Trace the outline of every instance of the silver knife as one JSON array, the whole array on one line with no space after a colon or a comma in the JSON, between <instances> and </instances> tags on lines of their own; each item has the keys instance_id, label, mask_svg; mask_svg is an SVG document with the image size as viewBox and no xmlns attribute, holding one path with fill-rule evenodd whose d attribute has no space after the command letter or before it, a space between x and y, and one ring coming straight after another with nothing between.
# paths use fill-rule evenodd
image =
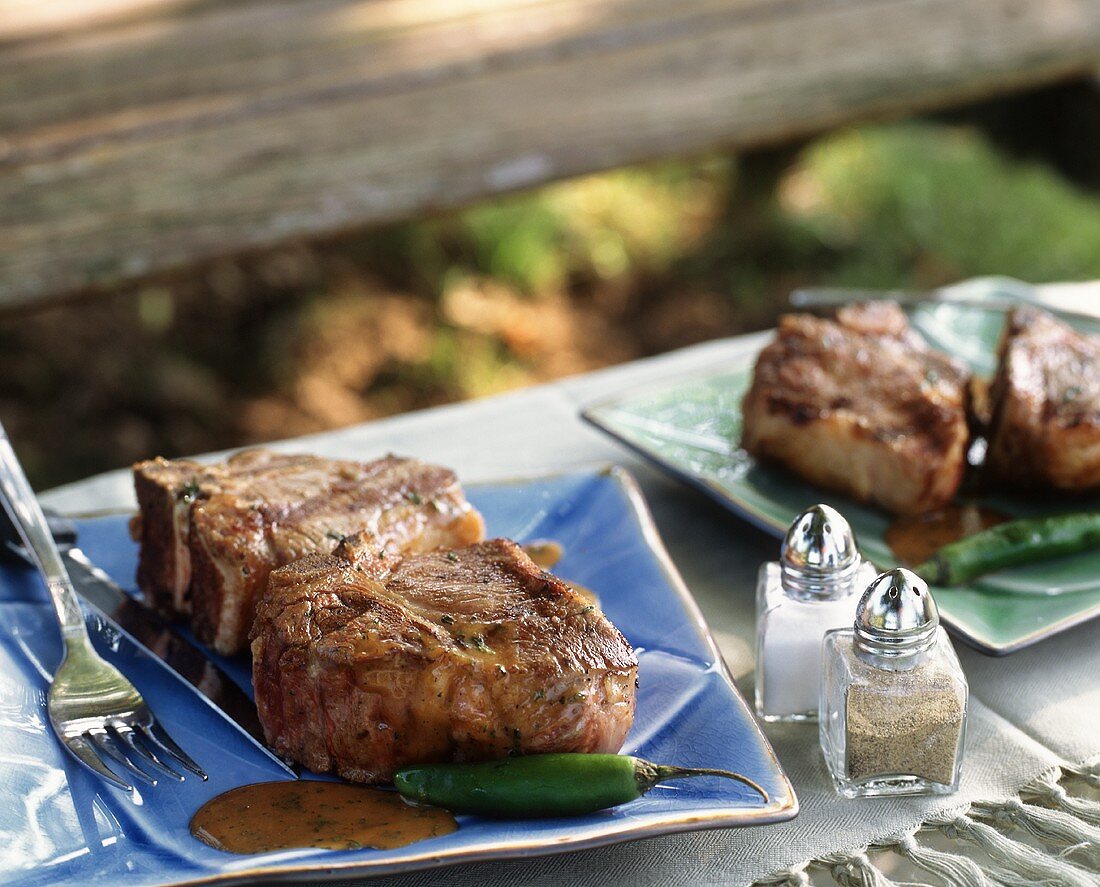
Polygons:
<instances>
[{"instance_id":1,"label":"silver knife","mask_svg":"<svg viewBox=\"0 0 1100 887\"><path fill-rule=\"evenodd\" d=\"M261 751L293 777L298 774L267 748L254 703L234 681L198 647L179 634L165 618L124 591L77 546L75 525L54 513L47 513L48 520L74 586L79 595L106 618L152 655L160 659L210 701L252 739ZM14 530L4 509L0 507L0 534L11 552L26 560L26 554L14 538Z\"/></svg>"}]
</instances>

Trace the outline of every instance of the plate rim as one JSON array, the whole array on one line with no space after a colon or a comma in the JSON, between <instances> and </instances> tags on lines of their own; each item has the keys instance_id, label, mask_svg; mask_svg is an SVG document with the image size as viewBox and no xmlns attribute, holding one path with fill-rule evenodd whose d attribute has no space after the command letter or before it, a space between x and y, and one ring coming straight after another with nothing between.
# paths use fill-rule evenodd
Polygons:
<instances>
[{"instance_id":1,"label":"plate rim","mask_svg":"<svg viewBox=\"0 0 1100 887\"><path fill-rule=\"evenodd\" d=\"M587 837L551 842L540 840L518 841L502 846L487 842L456 851L426 850L410 858L379 863L363 862L306 861L290 865L265 865L158 883L163 887L198 887L202 885L231 885L262 881L285 881L293 879L318 882L345 877L377 877L435 869L454 865L501 860L529 859L613 845L658 836L723 828L758 826L787 821L799 814L800 806L792 784L755 715L737 686L702 612L671 558L637 479L624 467L608 461L511 477L478 481L463 485L469 490L563 479L573 476L607 477L615 483L646 547L651 551L665 581L681 605L698 639L712 658L718 672L742 710L783 789L781 795L770 799L765 806L757 808L701 807L678 814L646 814L648 822L626 820ZM90 512L70 513L65 516L86 520L132 513L133 509L103 509Z\"/></svg>"},{"instance_id":2,"label":"plate rim","mask_svg":"<svg viewBox=\"0 0 1100 887\"><path fill-rule=\"evenodd\" d=\"M753 363L766 345L747 340L744 348L726 361L676 374L655 382L637 384L583 406L578 412L581 419L681 482L704 493L732 513L772 536L782 538L788 528L745 502L736 498L715 482L686 470L623 435L601 414L641 395L670 391L692 381L699 382L744 369ZM940 610L941 620L953 635L977 651L995 657L1005 656L1066 631L1100 616L1100 602L1041 628L1015 637L1008 642L999 642L983 634L974 627L958 621L948 611Z\"/></svg>"}]
</instances>

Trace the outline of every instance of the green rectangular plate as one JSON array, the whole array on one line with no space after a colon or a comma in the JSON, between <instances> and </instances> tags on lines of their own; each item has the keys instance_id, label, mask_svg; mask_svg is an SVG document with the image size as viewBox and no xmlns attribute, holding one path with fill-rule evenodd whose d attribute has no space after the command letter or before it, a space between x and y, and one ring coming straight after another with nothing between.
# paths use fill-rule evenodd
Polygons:
<instances>
[{"instance_id":1,"label":"green rectangular plate","mask_svg":"<svg viewBox=\"0 0 1100 887\"><path fill-rule=\"evenodd\" d=\"M588 408L582 414L585 419L677 477L701 489L728 508L779 537L802 509L820 500L835 506L850 520L865 555L883 570L898 564L884 540L889 515L814 486L791 473L758 463L738 446L741 428L740 401L750 382L756 353L744 353L732 364L626 393ZM961 588L933 587L944 624L961 640L993 656L1013 652L1100 614L1100 552L1091 552L996 573ZM911 322L933 346L965 360L977 374L991 375L995 368L995 352L1004 312L983 306L942 304L925 304L911 312ZM1081 500L1052 495L1045 502L997 496L982 497L980 503L1016 516L1100 507L1097 497ZM1100 333L1100 323L1073 322L1087 332Z\"/></svg>"}]
</instances>

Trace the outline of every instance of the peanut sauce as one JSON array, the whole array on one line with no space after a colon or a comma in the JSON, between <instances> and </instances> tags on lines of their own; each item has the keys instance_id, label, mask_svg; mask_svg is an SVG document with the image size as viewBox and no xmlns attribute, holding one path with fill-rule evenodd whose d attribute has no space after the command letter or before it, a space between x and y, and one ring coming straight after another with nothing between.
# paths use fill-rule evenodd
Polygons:
<instances>
[{"instance_id":1,"label":"peanut sauce","mask_svg":"<svg viewBox=\"0 0 1100 887\"><path fill-rule=\"evenodd\" d=\"M941 511L918 516L900 516L894 519L886 530L885 539L889 547L903 564L916 565L929 559L940 549L946 545L1011 519L1007 514L973 504L950 505Z\"/></svg>"},{"instance_id":2,"label":"peanut sauce","mask_svg":"<svg viewBox=\"0 0 1100 887\"><path fill-rule=\"evenodd\" d=\"M192 836L217 849L240 854L261 853L294 848L363 849L390 849L454 832L458 826L453 814L440 808L410 806L395 792L341 783L303 780L260 783L238 787L215 797L200 808L189 823Z\"/></svg>"}]
</instances>

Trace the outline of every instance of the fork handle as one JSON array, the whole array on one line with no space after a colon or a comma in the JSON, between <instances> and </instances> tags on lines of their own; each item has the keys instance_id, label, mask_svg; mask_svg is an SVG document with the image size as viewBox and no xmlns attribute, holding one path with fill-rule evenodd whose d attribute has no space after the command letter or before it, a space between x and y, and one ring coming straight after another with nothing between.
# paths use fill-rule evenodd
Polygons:
<instances>
[{"instance_id":1,"label":"fork handle","mask_svg":"<svg viewBox=\"0 0 1100 887\"><path fill-rule=\"evenodd\" d=\"M71 582L40 505L30 486L1 423L0 425L0 497L27 549L43 574L56 612L67 650L72 643L88 643L88 637L83 617Z\"/></svg>"}]
</instances>

